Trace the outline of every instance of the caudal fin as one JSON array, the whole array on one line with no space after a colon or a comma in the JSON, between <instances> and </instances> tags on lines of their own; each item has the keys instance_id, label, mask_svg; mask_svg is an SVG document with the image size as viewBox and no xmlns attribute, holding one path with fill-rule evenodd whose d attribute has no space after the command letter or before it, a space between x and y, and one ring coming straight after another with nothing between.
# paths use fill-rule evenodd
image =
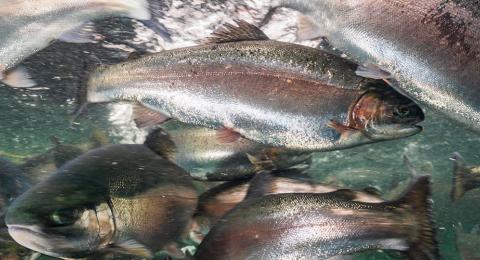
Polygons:
<instances>
[{"instance_id":1,"label":"caudal fin","mask_svg":"<svg viewBox=\"0 0 480 260\"><path fill-rule=\"evenodd\" d=\"M431 215L431 209L430 196L431 192L430 187L430 175L418 175L413 179L412 183L404 194L397 202L398 206L407 210L412 214L418 226L416 234L410 238L409 251L407 252L410 258L410 259L419 260L429 259L431 260L440 258L439 257L438 245L436 239L436 233L434 227L434 222Z\"/></svg>"},{"instance_id":2,"label":"caudal fin","mask_svg":"<svg viewBox=\"0 0 480 260\"><path fill-rule=\"evenodd\" d=\"M454 168L452 181L451 200L455 201L461 198L467 190L465 186L465 178L469 173L469 169L468 169L462 156L457 152L455 152L450 158L454 163Z\"/></svg>"}]
</instances>

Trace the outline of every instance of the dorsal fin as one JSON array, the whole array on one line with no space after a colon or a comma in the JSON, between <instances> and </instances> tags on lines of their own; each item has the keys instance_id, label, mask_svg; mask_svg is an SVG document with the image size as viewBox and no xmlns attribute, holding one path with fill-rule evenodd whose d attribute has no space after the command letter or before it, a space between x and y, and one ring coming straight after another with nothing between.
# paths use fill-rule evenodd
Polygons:
<instances>
[{"instance_id":1,"label":"dorsal fin","mask_svg":"<svg viewBox=\"0 0 480 260\"><path fill-rule=\"evenodd\" d=\"M237 25L235 25L228 23L219 29L213 32L211 36L207 38L207 43L221 43L242 41L265 40L269 39L262 30L255 26L243 20L234 20Z\"/></svg>"}]
</instances>

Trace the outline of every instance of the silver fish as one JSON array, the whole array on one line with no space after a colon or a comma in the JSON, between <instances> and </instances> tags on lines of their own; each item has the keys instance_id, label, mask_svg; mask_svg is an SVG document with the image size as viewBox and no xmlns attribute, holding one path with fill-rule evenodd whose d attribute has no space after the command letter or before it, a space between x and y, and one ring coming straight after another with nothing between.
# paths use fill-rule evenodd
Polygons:
<instances>
[{"instance_id":1,"label":"silver fish","mask_svg":"<svg viewBox=\"0 0 480 260\"><path fill-rule=\"evenodd\" d=\"M209 128L185 125L177 122L168 122L159 129L152 131L146 138L145 144L161 156L170 160L188 172L196 179L214 181L225 181L251 177L261 167L272 167L276 169L282 169L301 166L303 167L308 166L311 159L311 153L290 151L285 149L269 147L257 143L244 138L239 138L231 142L222 142L218 131ZM267 164L268 159L268 165L260 165Z\"/></svg>"},{"instance_id":2,"label":"silver fish","mask_svg":"<svg viewBox=\"0 0 480 260\"><path fill-rule=\"evenodd\" d=\"M69 162L45 180L37 184L17 198L9 208L5 219L10 235L21 245L50 256L66 258L80 258L105 253L128 254L150 259L155 252L163 250L176 257L183 256L177 243L186 234L197 203L197 192L194 187L190 176L179 167L157 155L144 145L110 145L92 150Z\"/></svg>"},{"instance_id":3,"label":"silver fish","mask_svg":"<svg viewBox=\"0 0 480 260\"><path fill-rule=\"evenodd\" d=\"M334 0L315 0L311 1L293 0L278 0L278 4L294 8L310 16L310 21L301 20L299 31L301 39L312 37L325 36L333 46L342 51L357 61L365 64L367 68L359 71L360 75L383 78L387 77L381 70L388 71L395 80L391 80L394 87L402 93L445 114L450 117L480 131L480 7L477 0L393 0L389 1L375 0L342 1ZM378 69L368 69L374 63Z\"/></svg>"},{"instance_id":4,"label":"silver fish","mask_svg":"<svg viewBox=\"0 0 480 260\"><path fill-rule=\"evenodd\" d=\"M213 228L201 243L195 256L197 260L210 259L327 259L336 255L347 255L362 251L376 249L388 249L406 252L411 259L438 259L438 251L430 215L429 196L430 192L428 176L420 176L399 200L380 203L369 203L353 201L354 195L348 190L341 190L329 193L318 194L308 193L275 194L253 199L245 200L224 216Z\"/></svg>"},{"instance_id":5,"label":"silver fish","mask_svg":"<svg viewBox=\"0 0 480 260\"><path fill-rule=\"evenodd\" d=\"M47 46L54 40L59 39L70 42L80 43L92 41L91 37L93 27L90 21L115 16L124 16L141 20L147 20L151 17L147 0L84 0L80 1L64 0L0 0L0 80L6 84L15 87L29 87L34 86L36 82L32 81L24 68L14 68L24 59Z\"/></svg>"},{"instance_id":6,"label":"silver fish","mask_svg":"<svg viewBox=\"0 0 480 260\"><path fill-rule=\"evenodd\" d=\"M92 74L88 82L87 99L89 103L120 101L132 101L182 122L217 129L229 129L232 137L243 137L262 144L285 147L297 150L323 151L340 149L368 143L414 135L422 130L416 124L423 120L423 113L415 103L392 90L381 80L368 79L355 75L356 64L331 54L313 48L270 40L261 30L243 21L238 21L238 26L227 25L211 37L210 44L166 51L116 65L100 68Z\"/></svg>"}]
</instances>

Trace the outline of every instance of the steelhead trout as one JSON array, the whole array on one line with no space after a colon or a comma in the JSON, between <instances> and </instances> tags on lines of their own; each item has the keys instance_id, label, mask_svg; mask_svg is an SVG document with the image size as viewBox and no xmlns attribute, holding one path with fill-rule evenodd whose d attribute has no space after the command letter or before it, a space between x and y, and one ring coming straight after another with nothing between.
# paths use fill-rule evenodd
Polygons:
<instances>
[{"instance_id":1,"label":"steelhead trout","mask_svg":"<svg viewBox=\"0 0 480 260\"><path fill-rule=\"evenodd\" d=\"M197 192L194 187L190 175L169 161L162 158L143 145L110 145L92 150L69 162L43 181L34 186L14 201L7 211L5 222L13 239L21 245L46 255L63 258L80 258L111 253L133 255L145 258L151 258L155 252L163 250L177 258L183 255L177 244L188 231L191 219L197 204Z\"/></svg>"},{"instance_id":2,"label":"steelhead trout","mask_svg":"<svg viewBox=\"0 0 480 260\"><path fill-rule=\"evenodd\" d=\"M304 193L276 194L245 200L220 219L201 243L195 256L196 260L209 259L326 259L338 255L347 255L366 250L385 249L405 251L411 259L438 259L438 253L435 234L430 217L429 193L429 176L420 176L399 200L379 203L370 203L354 201L354 196L350 190L340 190L324 194Z\"/></svg>"},{"instance_id":3,"label":"steelhead trout","mask_svg":"<svg viewBox=\"0 0 480 260\"><path fill-rule=\"evenodd\" d=\"M475 0L358 0L354 1L320 0L307 1L297 0L279 0L278 5L291 7L304 13L311 19L300 18L299 39L314 38L323 35L336 48L344 52L356 61L369 65L374 64L379 68L371 70L360 70L360 75L376 77L389 77L377 69L389 71L393 87L405 95L433 108L456 120L464 123L473 129L480 130L480 4Z\"/></svg>"},{"instance_id":4,"label":"steelhead trout","mask_svg":"<svg viewBox=\"0 0 480 260\"><path fill-rule=\"evenodd\" d=\"M416 124L423 120L423 113L415 103L389 88L382 80L369 79L355 75L357 65L347 60L313 48L270 40L261 30L243 21L237 21L238 26L229 25L213 34L208 43L204 45L166 51L116 65L100 68L91 74L87 89L87 102L132 101L182 122L230 132L230 138L222 138L228 142L240 136L262 144L285 147L297 150L322 151L341 149L362 144L410 136L422 130Z\"/></svg>"}]
</instances>

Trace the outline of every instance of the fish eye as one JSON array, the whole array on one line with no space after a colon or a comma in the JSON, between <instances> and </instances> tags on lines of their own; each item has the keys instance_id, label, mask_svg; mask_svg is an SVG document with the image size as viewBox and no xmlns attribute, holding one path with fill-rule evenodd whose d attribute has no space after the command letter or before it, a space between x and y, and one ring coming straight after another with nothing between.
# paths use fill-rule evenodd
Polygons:
<instances>
[{"instance_id":1,"label":"fish eye","mask_svg":"<svg viewBox=\"0 0 480 260\"><path fill-rule=\"evenodd\" d=\"M395 107L393 113L395 116L400 117L404 117L409 116L411 111L410 110L408 107L404 106L398 106L400 107Z\"/></svg>"},{"instance_id":2,"label":"fish eye","mask_svg":"<svg viewBox=\"0 0 480 260\"><path fill-rule=\"evenodd\" d=\"M50 217L51 220L54 225L61 226L73 224L77 219L79 214L79 211L75 209L59 209L54 212Z\"/></svg>"}]
</instances>

